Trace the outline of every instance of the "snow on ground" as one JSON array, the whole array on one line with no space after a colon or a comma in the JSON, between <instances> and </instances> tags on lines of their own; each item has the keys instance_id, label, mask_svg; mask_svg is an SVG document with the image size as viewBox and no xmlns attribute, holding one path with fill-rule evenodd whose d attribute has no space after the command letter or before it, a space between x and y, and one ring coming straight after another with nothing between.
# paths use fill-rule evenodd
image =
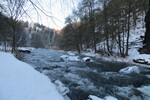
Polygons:
<instances>
[{"instance_id":1,"label":"snow on ground","mask_svg":"<svg viewBox=\"0 0 150 100\"><path fill-rule=\"evenodd\" d=\"M5 47L4 46L0 46L0 50L5 50ZM13 48L9 47L6 47L6 50L11 50Z\"/></svg>"},{"instance_id":2,"label":"snow on ground","mask_svg":"<svg viewBox=\"0 0 150 100\"><path fill-rule=\"evenodd\" d=\"M34 50L36 48L30 47L19 47L16 49L23 50ZM5 50L5 47L4 46L0 46L0 50ZM7 52L8 51L12 49L12 47L6 47Z\"/></svg>"},{"instance_id":3,"label":"snow on ground","mask_svg":"<svg viewBox=\"0 0 150 100\"><path fill-rule=\"evenodd\" d=\"M18 47L19 50L34 50L36 48L30 47Z\"/></svg>"},{"instance_id":4,"label":"snow on ground","mask_svg":"<svg viewBox=\"0 0 150 100\"><path fill-rule=\"evenodd\" d=\"M141 70L140 70L138 66L131 66L124 68L119 71L119 73L129 74L132 73L140 73Z\"/></svg>"},{"instance_id":5,"label":"snow on ground","mask_svg":"<svg viewBox=\"0 0 150 100\"><path fill-rule=\"evenodd\" d=\"M89 49L85 49L87 50L83 52L80 54L90 57L98 57L101 56L93 51L95 50Z\"/></svg>"},{"instance_id":6,"label":"snow on ground","mask_svg":"<svg viewBox=\"0 0 150 100\"><path fill-rule=\"evenodd\" d=\"M12 54L0 52L0 100L64 100L64 99L60 93L57 90L56 86L45 76L41 74L35 70L29 65L17 60Z\"/></svg>"},{"instance_id":7,"label":"snow on ground","mask_svg":"<svg viewBox=\"0 0 150 100\"><path fill-rule=\"evenodd\" d=\"M133 29L131 29L130 33L130 37L129 42L130 42L129 46L130 46L129 52L129 56L123 60L130 61L132 61L134 59L143 59L148 62L150 62L150 55L146 54L141 54L138 52L139 48L142 48L143 46L143 41L140 37L140 36L144 36L146 28L145 30L145 27L143 25L144 20L142 19L145 19L141 17L143 16L139 16L139 19L137 20L137 24L135 28Z\"/></svg>"},{"instance_id":8,"label":"snow on ground","mask_svg":"<svg viewBox=\"0 0 150 100\"><path fill-rule=\"evenodd\" d=\"M102 99L96 96L90 95L88 100L119 100L111 96L107 96Z\"/></svg>"},{"instance_id":9,"label":"snow on ground","mask_svg":"<svg viewBox=\"0 0 150 100\"><path fill-rule=\"evenodd\" d=\"M145 62L150 63L150 55L146 54L141 54L134 59L143 59Z\"/></svg>"}]
</instances>

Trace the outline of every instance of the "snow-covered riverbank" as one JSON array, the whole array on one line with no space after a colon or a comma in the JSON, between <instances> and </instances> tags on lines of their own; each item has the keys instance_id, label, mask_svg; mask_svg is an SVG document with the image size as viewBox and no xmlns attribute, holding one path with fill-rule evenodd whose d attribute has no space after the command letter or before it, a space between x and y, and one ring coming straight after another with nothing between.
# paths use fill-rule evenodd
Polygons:
<instances>
[{"instance_id":1,"label":"snow-covered riverbank","mask_svg":"<svg viewBox=\"0 0 150 100\"><path fill-rule=\"evenodd\" d=\"M8 53L0 52L0 100L64 100L63 96L59 93L56 87L51 81L49 78L44 75L40 74L38 71L34 70L31 66L16 59L12 54Z\"/></svg>"}]
</instances>

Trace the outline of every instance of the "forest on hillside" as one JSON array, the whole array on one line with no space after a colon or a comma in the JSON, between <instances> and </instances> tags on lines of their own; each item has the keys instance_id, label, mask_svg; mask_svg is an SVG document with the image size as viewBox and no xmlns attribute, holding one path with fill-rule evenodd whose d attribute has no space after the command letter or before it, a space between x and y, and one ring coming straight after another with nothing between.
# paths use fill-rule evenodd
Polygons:
<instances>
[{"instance_id":1,"label":"forest on hillside","mask_svg":"<svg viewBox=\"0 0 150 100\"><path fill-rule=\"evenodd\" d=\"M123 57L127 56L128 54L129 45L129 41L131 33L131 29L134 29L138 23L138 21L143 21L143 27L145 27L144 18L148 9L148 0L81 0L78 6L78 8L73 11L72 15L68 16L66 19L66 26L62 29L61 34L58 34L56 38L57 44L60 48L68 50L76 50L79 52L88 48L93 48L95 52L102 52L106 54L111 55L118 52L116 52L113 50L117 48L119 51L119 55Z\"/></svg>"},{"instance_id":2,"label":"forest on hillside","mask_svg":"<svg viewBox=\"0 0 150 100\"><path fill-rule=\"evenodd\" d=\"M45 48L51 48L67 50L74 50L80 52L89 48L93 48L94 52L103 53L108 55L112 55L117 52L122 58L128 55L130 35L132 34L131 30L135 28L139 21L143 21L143 28L145 27L144 18L148 9L148 0L81 0L79 3L77 8L73 10L72 14L68 16L65 20L65 27L59 31L52 29L40 24L36 23L30 23L22 21L18 18L20 18L24 12L25 13L22 7L27 0L13 0L15 1L8 0L4 2L8 4L7 6L2 3L0 7L0 23L1 21L0 28L0 44L6 47L11 45L13 53L16 49L16 47L22 46L26 47ZM37 7L34 3L29 0L35 7Z\"/></svg>"}]
</instances>

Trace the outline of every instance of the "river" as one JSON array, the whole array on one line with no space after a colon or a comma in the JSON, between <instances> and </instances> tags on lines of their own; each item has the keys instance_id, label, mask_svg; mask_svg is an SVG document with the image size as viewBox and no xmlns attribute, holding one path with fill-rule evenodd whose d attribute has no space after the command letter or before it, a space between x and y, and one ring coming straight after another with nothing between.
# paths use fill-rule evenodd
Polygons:
<instances>
[{"instance_id":1,"label":"river","mask_svg":"<svg viewBox=\"0 0 150 100\"><path fill-rule=\"evenodd\" d=\"M134 73L128 74L119 73L119 70L126 67L131 66L133 65L123 62L107 61L100 58L91 57L92 61L93 62L75 61L64 61L60 59L62 55L68 55L68 53L63 51L50 50L42 49L35 49L29 54L23 54L19 59L29 64L35 68L35 69L49 77L52 81L53 82L56 80L60 80L63 84L71 90L68 94L68 95L71 100L87 100L88 96L90 95L94 95L102 98L110 95L115 97L119 100L136 100L137 98L141 98L141 100L143 96L140 92L135 89L144 85L149 85L150 83L150 79L144 75L146 75L149 73L143 71L139 74ZM81 59L86 56L81 55L80 54L79 59Z\"/></svg>"}]
</instances>

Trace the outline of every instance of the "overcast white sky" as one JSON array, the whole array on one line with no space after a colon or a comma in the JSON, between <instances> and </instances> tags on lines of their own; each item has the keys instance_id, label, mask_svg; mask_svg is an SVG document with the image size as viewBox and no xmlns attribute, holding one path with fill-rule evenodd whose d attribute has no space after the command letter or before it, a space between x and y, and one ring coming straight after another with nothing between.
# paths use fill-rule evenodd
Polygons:
<instances>
[{"instance_id":1,"label":"overcast white sky","mask_svg":"<svg viewBox=\"0 0 150 100\"><path fill-rule=\"evenodd\" d=\"M31 17L31 19L30 18L29 19L27 15L24 19L24 20L28 20L29 22L37 22L41 24L45 25L51 28L60 29L64 27L65 18L70 14L71 14L72 10L77 7L77 1L79 0L39 0L39 3L38 0L33 0L31 1L36 2L36 3L40 8L40 4L41 5L47 14L53 17L53 22L52 19L46 16L41 12L39 11L40 14L37 14L36 10L34 9L33 8L31 5L28 7L28 12ZM32 21L31 20L32 19Z\"/></svg>"}]
</instances>

